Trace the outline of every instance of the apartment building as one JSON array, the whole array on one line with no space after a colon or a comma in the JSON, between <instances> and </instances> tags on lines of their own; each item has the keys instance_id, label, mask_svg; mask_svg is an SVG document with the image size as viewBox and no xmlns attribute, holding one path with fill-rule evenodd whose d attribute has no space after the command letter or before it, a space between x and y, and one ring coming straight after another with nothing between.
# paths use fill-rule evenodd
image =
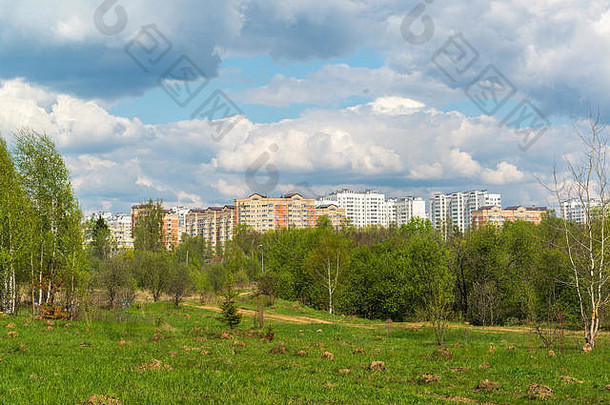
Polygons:
<instances>
[{"instance_id":1,"label":"apartment building","mask_svg":"<svg viewBox=\"0 0 610 405\"><path fill-rule=\"evenodd\" d=\"M306 198L297 193L287 194L280 197L269 197L256 193L246 198L235 200L236 218L236 223L249 225L255 230L259 232L265 232L269 230L289 227L300 228L311 227L315 226L316 217L315 210L315 200Z\"/></svg>"},{"instance_id":2,"label":"apartment building","mask_svg":"<svg viewBox=\"0 0 610 405\"><path fill-rule=\"evenodd\" d=\"M409 196L397 199L395 206L395 217L394 222L399 225L408 223L411 219L416 218L426 219L425 202L422 198Z\"/></svg>"},{"instance_id":3,"label":"apartment building","mask_svg":"<svg viewBox=\"0 0 610 405\"><path fill-rule=\"evenodd\" d=\"M462 233L471 226L472 220L472 213L484 206L496 206L501 207L501 194L489 194L487 190L474 190L463 192L455 192L448 194L436 193L430 200L430 220L435 228L439 229L449 225L457 227Z\"/></svg>"},{"instance_id":4,"label":"apartment building","mask_svg":"<svg viewBox=\"0 0 610 405\"><path fill-rule=\"evenodd\" d=\"M317 222L318 218L322 216L328 217L334 229L337 230L344 226L346 222L345 210L341 208L334 204L326 204L324 205L320 205L315 207L315 217Z\"/></svg>"},{"instance_id":5,"label":"apartment building","mask_svg":"<svg viewBox=\"0 0 610 405\"><path fill-rule=\"evenodd\" d=\"M587 218L587 207L578 199L575 198L562 201L560 208L562 217L566 220L571 222L580 223L585 223ZM588 209L599 207L601 207L602 203L600 199L591 199Z\"/></svg>"},{"instance_id":6,"label":"apartment building","mask_svg":"<svg viewBox=\"0 0 610 405\"><path fill-rule=\"evenodd\" d=\"M97 220L100 216L105 220L108 225L111 235L118 248L133 248L133 241L131 229L131 218L129 215L122 213L113 213L100 211L92 214L88 219ZM90 242L89 238L87 241Z\"/></svg>"},{"instance_id":7,"label":"apartment building","mask_svg":"<svg viewBox=\"0 0 610 405\"><path fill-rule=\"evenodd\" d=\"M168 250L176 246L180 243L183 234L193 234L194 229L194 217L189 208L181 207L175 207L165 211L166 212L163 219L163 225L162 229L163 233L163 241L164 245Z\"/></svg>"},{"instance_id":8,"label":"apartment building","mask_svg":"<svg viewBox=\"0 0 610 405\"><path fill-rule=\"evenodd\" d=\"M472 212L472 226L475 228L483 227L489 224L498 226L502 226L504 222L520 220L533 223L537 225L548 215L548 211L546 207L531 207L515 206L507 207L503 209L497 206L486 206Z\"/></svg>"},{"instance_id":9,"label":"apartment building","mask_svg":"<svg viewBox=\"0 0 610 405\"><path fill-rule=\"evenodd\" d=\"M196 227L195 235L203 237L211 246L215 247L222 244L231 239L236 222L236 210L234 205L226 205L219 207L210 207L204 210L192 210L195 217Z\"/></svg>"},{"instance_id":10,"label":"apartment building","mask_svg":"<svg viewBox=\"0 0 610 405\"><path fill-rule=\"evenodd\" d=\"M395 219L389 211L393 211L388 207L395 206L395 203L387 203L385 195L375 190L367 190L362 192L346 189L344 189L317 199L317 205L334 204L344 210L348 222L352 225L359 227L374 225L381 225L385 226L389 225L391 218Z\"/></svg>"}]
</instances>

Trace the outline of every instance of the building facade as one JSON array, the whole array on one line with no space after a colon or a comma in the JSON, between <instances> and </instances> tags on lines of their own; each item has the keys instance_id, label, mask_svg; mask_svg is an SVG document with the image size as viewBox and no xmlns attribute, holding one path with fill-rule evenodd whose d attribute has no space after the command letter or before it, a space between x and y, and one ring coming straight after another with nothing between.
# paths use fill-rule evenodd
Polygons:
<instances>
[{"instance_id":1,"label":"building facade","mask_svg":"<svg viewBox=\"0 0 610 405\"><path fill-rule=\"evenodd\" d=\"M398 225L407 224L411 219L416 218L426 219L425 201L419 197L413 197L410 196L401 198L396 201L395 210L395 218L394 222L398 224Z\"/></svg>"},{"instance_id":2,"label":"building facade","mask_svg":"<svg viewBox=\"0 0 610 405\"><path fill-rule=\"evenodd\" d=\"M316 223L318 218L324 216L328 217L334 229L337 230L341 229L342 227L346 225L346 221L345 210L339 207L334 204L327 204L323 205L315 206L315 211Z\"/></svg>"},{"instance_id":3,"label":"building facade","mask_svg":"<svg viewBox=\"0 0 610 405\"><path fill-rule=\"evenodd\" d=\"M128 248L133 248L133 240L131 228L131 219L130 215L121 213L99 212L94 212L88 219L97 220L100 216L105 220L109 228L113 240L116 244L117 248L121 249ZM87 241L90 242L89 238Z\"/></svg>"},{"instance_id":4,"label":"building facade","mask_svg":"<svg viewBox=\"0 0 610 405\"><path fill-rule=\"evenodd\" d=\"M258 232L265 232L269 230L289 227L294 228L299 228L314 227L316 219L315 208L315 200L306 198L297 193L289 194L275 198L269 197L255 193L246 198L235 200L236 218L236 223L248 225Z\"/></svg>"},{"instance_id":5,"label":"building facade","mask_svg":"<svg viewBox=\"0 0 610 405\"><path fill-rule=\"evenodd\" d=\"M448 194L436 193L430 200L430 219L434 227L440 230L448 226L457 227L463 233L471 226L472 220L472 213L484 206L496 206L501 207L501 195L488 193L487 190L474 190L463 192L455 192Z\"/></svg>"},{"instance_id":6,"label":"building facade","mask_svg":"<svg viewBox=\"0 0 610 405\"><path fill-rule=\"evenodd\" d=\"M533 223L537 225L548 215L548 211L546 207L533 207L513 206L502 209L497 206L486 206L472 212L472 227L477 228L489 225L501 226L506 222L519 220Z\"/></svg>"},{"instance_id":7,"label":"building facade","mask_svg":"<svg viewBox=\"0 0 610 405\"><path fill-rule=\"evenodd\" d=\"M560 207L562 218L568 221L578 223L586 223L588 214L585 205L581 200L575 198L562 201ZM589 208L601 207L602 203L600 199L591 199L589 204Z\"/></svg>"},{"instance_id":8,"label":"building facade","mask_svg":"<svg viewBox=\"0 0 610 405\"><path fill-rule=\"evenodd\" d=\"M318 199L317 205L333 204L344 210L346 218L349 224L360 227L375 225L380 225L387 226L394 217L395 221L395 211L390 207L395 206L395 201L388 203L384 194L374 190L368 190L361 192L353 191L355 190L344 189Z\"/></svg>"},{"instance_id":9,"label":"building facade","mask_svg":"<svg viewBox=\"0 0 610 405\"><path fill-rule=\"evenodd\" d=\"M236 210L234 205L227 205L220 207L210 207L204 210L198 210L194 213L196 222L196 236L201 236L213 247L223 244L231 239L236 223Z\"/></svg>"}]
</instances>

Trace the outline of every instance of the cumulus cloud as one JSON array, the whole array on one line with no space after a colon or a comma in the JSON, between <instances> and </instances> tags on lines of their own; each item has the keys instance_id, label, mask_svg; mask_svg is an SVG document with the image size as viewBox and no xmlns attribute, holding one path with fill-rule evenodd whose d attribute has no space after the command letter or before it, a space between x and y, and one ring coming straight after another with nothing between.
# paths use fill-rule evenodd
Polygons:
<instances>
[{"instance_id":1,"label":"cumulus cloud","mask_svg":"<svg viewBox=\"0 0 610 405\"><path fill-rule=\"evenodd\" d=\"M528 174L548 170L552 152L542 147L544 142L555 143L567 138L565 133L555 128L555 139L541 140L542 145L529 150L537 159L534 165L524 156L513 133L505 129L499 129L496 121L487 117L468 117L455 111L441 112L416 100L396 97L379 98L369 103L340 110L311 110L294 119L271 123L254 123L244 118L219 142L214 141L215 129L207 120L192 120L145 126L138 120L114 116L94 101L87 101L32 85L22 80L12 80L0 85L0 130L5 135L24 125L45 132L56 140L72 172L74 187L85 209L96 209L103 205L125 210L133 203L149 198L161 198L169 204L201 205L230 203L231 199L258 190L250 190L244 173L259 163L262 175L269 166L279 171L279 183L273 193L303 188L323 193L340 185L365 185L377 187L395 195L420 193L424 197L432 190L494 186L498 190L525 190L535 200L537 183Z\"/></svg>"}]
</instances>

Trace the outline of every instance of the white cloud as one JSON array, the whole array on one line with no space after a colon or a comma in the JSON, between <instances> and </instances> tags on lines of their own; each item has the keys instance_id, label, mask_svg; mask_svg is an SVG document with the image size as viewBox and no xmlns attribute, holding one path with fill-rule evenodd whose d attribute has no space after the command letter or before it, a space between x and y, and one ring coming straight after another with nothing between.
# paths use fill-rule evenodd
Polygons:
<instances>
[{"instance_id":1,"label":"white cloud","mask_svg":"<svg viewBox=\"0 0 610 405\"><path fill-rule=\"evenodd\" d=\"M505 162L501 162L497 164L496 170L486 169L482 174L482 178L485 183L495 185L502 185L512 183L521 182L525 178L525 174L518 169L515 165Z\"/></svg>"},{"instance_id":2,"label":"white cloud","mask_svg":"<svg viewBox=\"0 0 610 405\"><path fill-rule=\"evenodd\" d=\"M196 120L146 126L137 120L113 116L97 103L55 93L19 80L4 82L0 88L0 129L5 135L22 125L44 131L56 140L73 174L73 184L86 209L96 209L111 202L116 209L125 210L130 204L149 198L161 198L169 203L194 205L231 202L231 198L249 193L244 174L258 159L262 171L275 167L281 179L276 190L289 190L304 182L313 190L322 191L341 185L368 185L384 188L389 193L427 193L433 188L451 188L496 186L501 191L517 184L535 197L534 179L527 174L547 170L554 150L543 145L569 144L560 128L554 128L553 139L542 139L540 147L534 146L527 154L537 160L532 164L518 148L518 141L512 132L497 127L497 122L489 117L471 118L456 112L442 112L411 99L393 97L377 99L373 102L341 110L312 110L295 119L266 124L255 124L244 118L220 143L212 139L214 128L206 121Z\"/></svg>"}]
</instances>

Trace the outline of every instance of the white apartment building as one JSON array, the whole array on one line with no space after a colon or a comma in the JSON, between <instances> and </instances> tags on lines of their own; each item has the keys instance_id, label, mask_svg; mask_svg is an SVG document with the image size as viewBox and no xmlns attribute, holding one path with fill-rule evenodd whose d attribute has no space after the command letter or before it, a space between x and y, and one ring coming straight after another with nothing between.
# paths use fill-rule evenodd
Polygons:
<instances>
[{"instance_id":1,"label":"white apartment building","mask_svg":"<svg viewBox=\"0 0 610 405\"><path fill-rule=\"evenodd\" d=\"M395 222L399 225L403 224L407 224L411 219L416 218L426 219L425 202L422 198L418 197L407 196L397 200L395 208Z\"/></svg>"},{"instance_id":2,"label":"white apartment building","mask_svg":"<svg viewBox=\"0 0 610 405\"><path fill-rule=\"evenodd\" d=\"M120 213L100 212L92 213L89 219L97 220L101 216L107 223L114 241L116 242L118 248L133 248L133 239L131 231L131 216L126 214Z\"/></svg>"},{"instance_id":3,"label":"white apartment building","mask_svg":"<svg viewBox=\"0 0 610 405\"><path fill-rule=\"evenodd\" d=\"M317 205L332 203L345 210L345 214L348 221L353 225L359 227L374 225L388 226L393 223L399 225L408 223L413 217L426 218L425 205L425 201L421 198L417 197L389 198L375 190L369 190L361 192L345 189L321 198L316 201Z\"/></svg>"},{"instance_id":4,"label":"white apartment building","mask_svg":"<svg viewBox=\"0 0 610 405\"><path fill-rule=\"evenodd\" d=\"M397 213L398 199L396 198L387 198L385 204L385 209L384 207L386 217L384 222L388 225L390 224L397 223Z\"/></svg>"},{"instance_id":5,"label":"white apartment building","mask_svg":"<svg viewBox=\"0 0 610 405\"><path fill-rule=\"evenodd\" d=\"M472 218L472 212L477 210L485 206L496 206L501 207L501 195L489 193L485 190L473 190L464 192L455 192L448 194L436 193L430 200L430 219L434 227L438 229L445 225L450 224L457 227L462 233L471 226Z\"/></svg>"},{"instance_id":6,"label":"white apartment building","mask_svg":"<svg viewBox=\"0 0 610 405\"><path fill-rule=\"evenodd\" d=\"M571 222L580 223L586 223L586 209L582 202L578 199L574 198L572 199L564 200L561 204L561 214L564 219ZM599 207L602 205L601 200L597 199L591 199L589 206L589 208L595 207Z\"/></svg>"},{"instance_id":7,"label":"white apartment building","mask_svg":"<svg viewBox=\"0 0 610 405\"><path fill-rule=\"evenodd\" d=\"M395 207L395 202L388 203L384 194L374 190L368 190L361 192L345 189L320 198L316 202L317 205L328 204L333 204L345 210L346 218L350 224L359 227L374 225L379 225L388 226L390 222L396 216L389 211L394 211L389 207Z\"/></svg>"}]
</instances>

